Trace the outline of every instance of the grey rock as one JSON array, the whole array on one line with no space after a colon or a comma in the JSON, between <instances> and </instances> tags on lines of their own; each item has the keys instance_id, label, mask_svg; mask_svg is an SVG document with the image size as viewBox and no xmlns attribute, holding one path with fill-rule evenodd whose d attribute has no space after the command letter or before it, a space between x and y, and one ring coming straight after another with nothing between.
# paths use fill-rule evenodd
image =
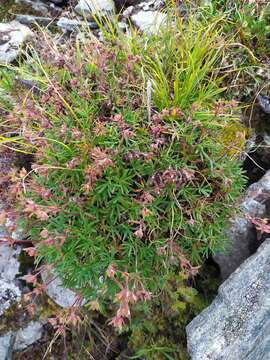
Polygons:
<instances>
[{"instance_id":1,"label":"grey rock","mask_svg":"<svg viewBox=\"0 0 270 360\"><path fill-rule=\"evenodd\" d=\"M21 292L18 286L17 286L12 282L7 282L4 280L0 278L0 316L14 303L19 301L21 298Z\"/></svg>"},{"instance_id":2,"label":"grey rock","mask_svg":"<svg viewBox=\"0 0 270 360\"><path fill-rule=\"evenodd\" d=\"M121 31L126 32L129 30L128 24L122 21L120 22L118 22L118 26Z\"/></svg>"},{"instance_id":3,"label":"grey rock","mask_svg":"<svg viewBox=\"0 0 270 360\"><path fill-rule=\"evenodd\" d=\"M130 6L128 7L123 11L122 16L125 18L127 18L131 16L135 8L134 6Z\"/></svg>"},{"instance_id":4,"label":"grey rock","mask_svg":"<svg viewBox=\"0 0 270 360\"><path fill-rule=\"evenodd\" d=\"M138 8L140 8L145 11L156 10L157 10L163 7L165 3L165 1L161 0L148 0L150 1L141 2L138 6Z\"/></svg>"},{"instance_id":5,"label":"grey rock","mask_svg":"<svg viewBox=\"0 0 270 360\"><path fill-rule=\"evenodd\" d=\"M97 28L97 24L94 22L88 22L80 20L75 19L71 19L64 17L60 17L57 23L57 26L64 32L71 32L78 31L81 29L89 27L91 29L95 29Z\"/></svg>"},{"instance_id":6,"label":"grey rock","mask_svg":"<svg viewBox=\"0 0 270 360\"><path fill-rule=\"evenodd\" d=\"M78 4L76 5L75 10L79 15L86 16L86 18L93 18L93 16L98 16L109 15L115 11L115 6L113 0L79 0Z\"/></svg>"},{"instance_id":7,"label":"grey rock","mask_svg":"<svg viewBox=\"0 0 270 360\"><path fill-rule=\"evenodd\" d=\"M14 336L12 332L7 333L7 334L0 336L0 359L3 360L11 360L12 344L13 336Z\"/></svg>"},{"instance_id":8,"label":"grey rock","mask_svg":"<svg viewBox=\"0 0 270 360\"><path fill-rule=\"evenodd\" d=\"M41 25L46 26L53 22L52 18L48 17L44 17L32 15L17 14L16 17L16 21L20 22L21 24L28 25L33 25L37 24Z\"/></svg>"},{"instance_id":9,"label":"grey rock","mask_svg":"<svg viewBox=\"0 0 270 360\"><path fill-rule=\"evenodd\" d=\"M19 330L16 334L16 338L14 346L14 350L22 350L33 344L39 340L40 340L43 334L43 324L40 322L35 322L31 321L25 328Z\"/></svg>"},{"instance_id":10,"label":"grey rock","mask_svg":"<svg viewBox=\"0 0 270 360\"><path fill-rule=\"evenodd\" d=\"M76 303L77 294L73 291L67 288L63 287L62 283L60 278L52 273L44 270L41 274L42 279L45 285L46 285L46 289L45 290L47 294L55 303L64 308L71 307Z\"/></svg>"},{"instance_id":11,"label":"grey rock","mask_svg":"<svg viewBox=\"0 0 270 360\"><path fill-rule=\"evenodd\" d=\"M15 280L16 276L19 272L19 268L20 264L18 258L21 251L21 247L13 248L9 247L7 243L0 243L0 316L14 303L20 301L21 297L21 291L17 285ZM5 234L3 228L4 227L0 227L0 240Z\"/></svg>"},{"instance_id":12,"label":"grey rock","mask_svg":"<svg viewBox=\"0 0 270 360\"><path fill-rule=\"evenodd\" d=\"M18 351L23 350L32 345L42 338L43 332L43 322L35 322L31 321L25 328L20 329L17 331L11 331L1 336L0 337L0 360L12 360L12 355L13 351Z\"/></svg>"},{"instance_id":13,"label":"grey rock","mask_svg":"<svg viewBox=\"0 0 270 360\"><path fill-rule=\"evenodd\" d=\"M15 60L19 56L21 48L25 41L26 41L33 35L30 29L24 25L23 25L16 21L13 21L8 23L0 23L0 63L5 63L3 64L9 63Z\"/></svg>"},{"instance_id":14,"label":"grey rock","mask_svg":"<svg viewBox=\"0 0 270 360\"><path fill-rule=\"evenodd\" d=\"M269 98L262 95L258 95L257 100L258 98L258 102L263 111L267 114L270 114L270 100Z\"/></svg>"},{"instance_id":15,"label":"grey rock","mask_svg":"<svg viewBox=\"0 0 270 360\"><path fill-rule=\"evenodd\" d=\"M158 11L148 11L140 10L140 11L130 16L132 21L140 30L149 34L157 33L166 22L166 14Z\"/></svg>"},{"instance_id":16,"label":"grey rock","mask_svg":"<svg viewBox=\"0 0 270 360\"><path fill-rule=\"evenodd\" d=\"M260 247L257 252L243 263L220 287L217 296L211 305L195 318L192 321L186 328L188 350L192 360L269 360L270 356L270 239L267 239Z\"/></svg>"},{"instance_id":17,"label":"grey rock","mask_svg":"<svg viewBox=\"0 0 270 360\"><path fill-rule=\"evenodd\" d=\"M11 282L15 280L16 277L19 273L19 269L20 265L19 258L22 250L21 246L17 245L10 247L6 240L9 235L13 240L21 240L23 236L23 230L17 226L15 226L14 222L7 213L6 218L5 224L0 225L0 279L1 279L7 282ZM4 208L4 204L0 202L0 213ZM16 229L9 234L7 229L14 228Z\"/></svg>"},{"instance_id":18,"label":"grey rock","mask_svg":"<svg viewBox=\"0 0 270 360\"><path fill-rule=\"evenodd\" d=\"M7 210L6 214L7 218L4 225L0 225L0 319L5 316L5 312L12 304L17 303L17 307L21 307L20 300L21 300L22 292L19 286L19 281L17 278L20 272L20 266L19 257L23 247L16 245L12 247L5 241L7 237L11 237L17 240L21 240L23 236L23 231L14 222ZM12 360L12 355L13 351L23 350L41 338L43 333L43 322L30 322L27 326L16 331L9 331L1 336L0 337L0 360ZM4 204L0 202L0 212L5 208Z\"/></svg>"},{"instance_id":19,"label":"grey rock","mask_svg":"<svg viewBox=\"0 0 270 360\"><path fill-rule=\"evenodd\" d=\"M21 252L21 247L17 246L18 247L10 247L8 244L4 243L0 243L0 279L4 280L7 282L13 282L16 277L16 276L19 272L20 263L19 262L19 256ZM0 233L1 231L1 226L0 228ZM0 240L1 238L1 233L0 235Z\"/></svg>"},{"instance_id":20,"label":"grey rock","mask_svg":"<svg viewBox=\"0 0 270 360\"><path fill-rule=\"evenodd\" d=\"M232 220L230 228L228 232L228 245L226 251L223 253L218 253L213 256L214 259L220 267L222 279L225 279L247 258L254 253L254 252L260 244L260 240L258 240L257 234L253 224L246 218L246 214L252 217L258 217L263 218L268 215L268 210L265 202L270 198L270 171L268 171L258 182L251 185L246 191L241 204L242 213L234 219Z\"/></svg>"},{"instance_id":21,"label":"grey rock","mask_svg":"<svg viewBox=\"0 0 270 360\"><path fill-rule=\"evenodd\" d=\"M5 226L0 226L0 292L0 316L14 303L19 301L21 297L21 291L18 286L16 278L19 273L20 264L19 259L20 254L22 250L22 246L17 246L11 247L6 243L4 242L8 234L5 227L15 225L11 219L7 218ZM17 230L11 233L11 237L18 240L22 238L22 234L21 230ZM0 203L0 212L3 208L3 204Z\"/></svg>"}]
</instances>

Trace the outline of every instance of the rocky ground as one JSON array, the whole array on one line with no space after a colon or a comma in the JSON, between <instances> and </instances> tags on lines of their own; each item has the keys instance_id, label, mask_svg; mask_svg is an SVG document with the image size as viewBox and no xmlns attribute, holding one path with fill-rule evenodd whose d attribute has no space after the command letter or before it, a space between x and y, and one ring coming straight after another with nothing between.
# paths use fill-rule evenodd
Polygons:
<instances>
[{"instance_id":1,"label":"rocky ground","mask_svg":"<svg viewBox=\"0 0 270 360\"><path fill-rule=\"evenodd\" d=\"M66 34L77 31L85 25L85 20L87 20L89 27L93 30L98 28L94 20L96 16L108 15L121 12L119 19L119 26L128 30L128 24L130 20L141 30L145 31L152 32L164 21L165 15L160 11L164 5L163 1L150 0L145 2L132 0L128 1L116 0L118 1L109 0L103 1L99 0L94 2L83 0L77 2L55 1L14 0L16 2L10 2L1 16L6 19L11 19L25 25L31 26L44 25L53 28L59 29ZM8 37L4 37L1 46L5 45L7 47L8 41ZM0 30L3 35L6 31L10 35L10 28ZM26 28L19 33L26 35ZM100 31L96 30L96 36ZM4 46L1 51L5 51ZM24 39L18 39L19 42Z\"/></svg>"}]
</instances>

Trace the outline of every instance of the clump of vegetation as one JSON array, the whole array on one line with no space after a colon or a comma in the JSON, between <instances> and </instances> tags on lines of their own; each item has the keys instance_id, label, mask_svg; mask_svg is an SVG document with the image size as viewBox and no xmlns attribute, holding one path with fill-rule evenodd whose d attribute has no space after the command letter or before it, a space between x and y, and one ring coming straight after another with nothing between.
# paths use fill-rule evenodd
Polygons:
<instances>
[{"instance_id":1,"label":"clump of vegetation","mask_svg":"<svg viewBox=\"0 0 270 360\"><path fill-rule=\"evenodd\" d=\"M222 250L227 242L225 232L228 219L235 213L235 202L245 183L238 157L244 146L244 130L236 113L236 102L220 100L224 75L219 74L229 42L221 33L217 19L207 24L194 19L184 22L179 16L172 16L160 33L149 37L119 34L115 36L113 27L105 34L106 44L87 37L69 44L55 45L48 40L35 46L17 72L34 84L34 91L17 91L18 103L9 115L9 122L20 125L22 138L27 145L21 151L35 150L35 162L30 173L22 171L18 177L13 176L12 194L19 197L29 233L35 246L27 251L36 257L37 264L43 262L52 266L61 277L64 284L78 292L91 308L110 318L110 324L118 329L131 331L130 346L149 359L160 354L161 359L185 355L174 330L183 329L179 334L184 337L184 325L204 306L204 301L192 286L192 280L206 257L213 251ZM170 345L166 339L165 330L170 323Z\"/></svg>"},{"instance_id":2,"label":"clump of vegetation","mask_svg":"<svg viewBox=\"0 0 270 360\"><path fill-rule=\"evenodd\" d=\"M205 8L210 16L220 14L224 15L229 20L224 30L229 31L233 31L238 37L242 44L252 49L256 55L264 58L269 55L270 47L269 48L270 28L269 24L270 10L270 4L263 1L244 1L240 2L236 1L213 1L210 5Z\"/></svg>"},{"instance_id":3,"label":"clump of vegetation","mask_svg":"<svg viewBox=\"0 0 270 360\"><path fill-rule=\"evenodd\" d=\"M262 91L267 91L269 81L268 68L268 64L270 53L269 38L270 40L270 6L269 2L252 0L240 1L220 1L211 1L207 6L202 7L197 12L197 16L210 20L215 16L220 16L223 22L222 26L223 32L234 35L234 43L232 48L230 61L228 63L233 64L233 70L237 69L241 71L233 71L230 82L231 90L231 95L243 102L252 102L254 98Z\"/></svg>"},{"instance_id":4,"label":"clump of vegetation","mask_svg":"<svg viewBox=\"0 0 270 360\"><path fill-rule=\"evenodd\" d=\"M2 22L3 18L5 20L7 16L8 11L13 4L14 2L14 0L9 0L5 1L5 4L1 4L0 11L0 19Z\"/></svg>"}]
</instances>

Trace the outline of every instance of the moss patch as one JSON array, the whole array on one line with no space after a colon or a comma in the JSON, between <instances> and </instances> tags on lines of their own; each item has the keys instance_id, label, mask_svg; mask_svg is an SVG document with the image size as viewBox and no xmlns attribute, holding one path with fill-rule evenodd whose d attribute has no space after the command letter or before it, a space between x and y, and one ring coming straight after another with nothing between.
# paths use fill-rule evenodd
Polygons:
<instances>
[{"instance_id":1,"label":"moss patch","mask_svg":"<svg viewBox=\"0 0 270 360\"><path fill-rule=\"evenodd\" d=\"M14 0L8 0L3 2L5 3L3 4L1 4L0 9L0 21L6 20L10 15L9 11L14 3Z\"/></svg>"}]
</instances>

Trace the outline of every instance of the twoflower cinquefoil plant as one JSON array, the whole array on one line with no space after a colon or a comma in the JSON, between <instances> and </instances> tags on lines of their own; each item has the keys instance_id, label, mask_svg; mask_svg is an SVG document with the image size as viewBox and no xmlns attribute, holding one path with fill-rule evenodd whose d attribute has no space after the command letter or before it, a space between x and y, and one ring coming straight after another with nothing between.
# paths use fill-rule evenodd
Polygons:
<instances>
[{"instance_id":1,"label":"twoflower cinquefoil plant","mask_svg":"<svg viewBox=\"0 0 270 360\"><path fill-rule=\"evenodd\" d=\"M23 173L16 188L20 195L27 226L35 247L37 263L52 264L66 286L78 292L94 308L111 315L111 324L120 329L128 326L131 319L139 319L138 313L132 314L138 304L144 304L139 313L148 313L162 298L172 299L172 280L183 275L188 287L187 279L196 275L203 260L214 250L221 250L226 243L225 231L228 220L235 210L235 201L245 182L238 159L244 132L235 111L235 102L227 102L221 99L224 89L221 85L224 75L220 76L219 69L223 63L229 40L225 40L216 21L209 24L201 23L194 18L184 22L178 15L168 15L168 23L157 35L139 36L135 31L127 37L123 34L106 36L107 42L103 43L93 38L57 45L51 43L46 35L46 42L38 44L19 71L39 83L40 93L27 92L12 115L24 124L24 140L37 149L31 173ZM232 140L225 142L228 130ZM231 136L232 131L239 135ZM179 306L175 311L182 312Z\"/></svg>"}]
</instances>

